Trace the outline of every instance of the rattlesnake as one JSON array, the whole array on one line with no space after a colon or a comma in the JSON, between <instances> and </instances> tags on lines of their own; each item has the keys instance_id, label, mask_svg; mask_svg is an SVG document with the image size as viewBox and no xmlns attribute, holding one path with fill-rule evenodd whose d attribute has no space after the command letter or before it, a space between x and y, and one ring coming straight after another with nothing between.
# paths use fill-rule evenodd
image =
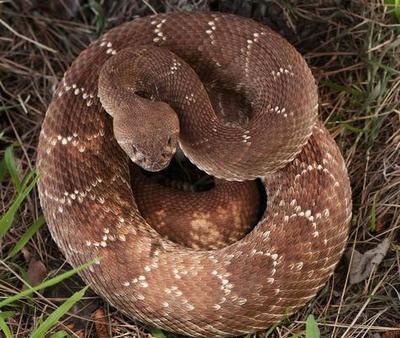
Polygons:
<instances>
[{"instance_id":1,"label":"rattlesnake","mask_svg":"<svg viewBox=\"0 0 400 338\"><path fill-rule=\"evenodd\" d=\"M345 247L351 213L351 192L345 163L334 141L317 117L317 92L313 77L304 60L289 43L266 27L249 19L219 13L172 13L137 19L110 30L81 53L65 74L48 109L43 125L38 148L39 190L41 203L52 235L69 263L76 266L97 258L96 263L80 274L95 291L128 316L163 329L193 336L223 336L238 335L265 328L297 310L316 294L332 273ZM267 194L267 208L255 228L241 240L219 249L202 250L185 247L161 237L139 213L130 183L128 155L146 169L157 170L166 166L174 152L177 142L186 156L201 169L218 178L239 181L259 178ZM234 118L224 115L230 109Z\"/></svg>"}]
</instances>

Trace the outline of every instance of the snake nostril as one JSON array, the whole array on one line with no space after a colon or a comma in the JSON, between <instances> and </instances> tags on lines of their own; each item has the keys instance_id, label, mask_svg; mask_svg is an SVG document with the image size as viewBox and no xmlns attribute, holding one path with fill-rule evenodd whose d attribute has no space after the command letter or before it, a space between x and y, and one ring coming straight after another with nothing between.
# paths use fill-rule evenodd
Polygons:
<instances>
[{"instance_id":1,"label":"snake nostril","mask_svg":"<svg viewBox=\"0 0 400 338\"><path fill-rule=\"evenodd\" d=\"M172 136L170 136L167 141L167 145L170 146L172 145Z\"/></svg>"},{"instance_id":2,"label":"snake nostril","mask_svg":"<svg viewBox=\"0 0 400 338\"><path fill-rule=\"evenodd\" d=\"M132 150L133 154L137 154L137 150L135 146L132 146Z\"/></svg>"}]
</instances>

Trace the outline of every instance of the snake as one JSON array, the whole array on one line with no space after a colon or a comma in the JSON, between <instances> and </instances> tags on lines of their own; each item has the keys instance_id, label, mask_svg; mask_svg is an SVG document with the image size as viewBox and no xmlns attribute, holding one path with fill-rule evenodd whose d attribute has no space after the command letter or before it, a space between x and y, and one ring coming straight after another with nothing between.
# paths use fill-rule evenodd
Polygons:
<instances>
[{"instance_id":1,"label":"snake","mask_svg":"<svg viewBox=\"0 0 400 338\"><path fill-rule=\"evenodd\" d=\"M39 197L50 232L67 261L75 268L89 262L95 262L79 273L83 279L98 294L129 318L169 331L189 336L220 337L241 335L267 328L299 310L324 286L334 270L346 246L352 209L351 190L345 162L335 141L318 116L318 92L316 82L304 58L281 36L267 27L250 19L216 12L188 12L159 14L135 19L111 29L83 50L67 70L55 91L42 125L38 147ZM165 169L178 154L183 155L200 170L216 180L213 188L203 192L182 191L170 187L162 194L155 183L139 184L141 175L146 179L145 171L154 172ZM239 236L235 231L254 219L259 197L252 197L255 183L266 196L265 208L252 228ZM168 237L168 228L161 231L165 207L182 210L168 215L169 223L178 227L178 235ZM175 240L186 230L194 239L194 245ZM226 229L213 218L228 213ZM219 243L214 246L201 239L208 234ZM240 197L249 198L248 206L239 201ZM145 205L155 205L145 216ZM198 206L201 200L207 200L206 208Z\"/></svg>"}]
</instances>

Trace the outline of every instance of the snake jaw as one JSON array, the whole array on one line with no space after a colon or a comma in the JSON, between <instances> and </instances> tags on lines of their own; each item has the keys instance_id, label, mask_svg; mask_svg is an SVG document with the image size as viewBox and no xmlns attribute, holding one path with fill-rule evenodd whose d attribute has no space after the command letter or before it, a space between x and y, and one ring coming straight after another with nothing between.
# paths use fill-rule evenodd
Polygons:
<instances>
[{"instance_id":1,"label":"snake jaw","mask_svg":"<svg viewBox=\"0 0 400 338\"><path fill-rule=\"evenodd\" d=\"M131 160L133 162L142 168L147 171L154 172L160 171L164 169L168 166L174 155L176 150L177 140L177 136L171 136L167 141L165 146L162 151L157 154L152 153L146 153L139 150L137 146L134 145L132 139L125 139L117 138L118 143Z\"/></svg>"},{"instance_id":2,"label":"snake jaw","mask_svg":"<svg viewBox=\"0 0 400 338\"><path fill-rule=\"evenodd\" d=\"M145 157L140 161L139 161L134 162L143 168L143 169L151 172L155 172L160 171L166 168L169 164L172 159L175 152L175 150L173 151L167 151L161 154L160 158L156 159L158 160L153 160Z\"/></svg>"}]
</instances>

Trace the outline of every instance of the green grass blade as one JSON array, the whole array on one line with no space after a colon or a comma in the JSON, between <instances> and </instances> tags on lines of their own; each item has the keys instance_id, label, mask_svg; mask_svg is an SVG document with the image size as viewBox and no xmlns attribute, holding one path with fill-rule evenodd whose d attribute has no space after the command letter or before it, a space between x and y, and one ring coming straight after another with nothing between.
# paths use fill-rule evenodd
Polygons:
<instances>
[{"instance_id":1,"label":"green grass blade","mask_svg":"<svg viewBox=\"0 0 400 338\"><path fill-rule=\"evenodd\" d=\"M29 184L23 190L18 193L16 198L10 207L7 211L0 219L0 239L4 236L11 226L15 217L15 215L20 206L27 196L29 194L36 184L38 180L38 176L36 175L37 176L32 175L34 179L31 179Z\"/></svg>"},{"instance_id":2,"label":"green grass blade","mask_svg":"<svg viewBox=\"0 0 400 338\"><path fill-rule=\"evenodd\" d=\"M25 190L28 185L31 181L33 177L35 177L37 173L36 172L34 169L33 171L29 172L23 179L21 183L22 190Z\"/></svg>"},{"instance_id":3,"label":"green grass blade","mask_svg":"<svg viewBox=\"0 0 400 338\"><path fill-rule=\"evenodd\" d=\"M320 333L317 322L312 314L310 314L307 319L306 324L306 338L320 338Z\"/></svg>"},{"instance_id":4,"label":"green grass blade","mask_svg":"<svg viewBox=\"0 0 400 338\"><path fill-rule=\"evenodd\" d=\"M5 319L6 319L13 316L14 314L14 312L9 311L7 312L0 312L0 333L3 333L5 337L6 338L11 338L13 337L12 334L11 330L10 330L5 321Z\"/></svg>"},{"instance_id":5,"label":"green grass blade","mask_svg":"<svg viewBox=\"0 0 400 338\"><path fill-rule=\"evenodd\" d=\"M355 134L360 134L365 132L365 130L363 129L358 128L354 127L351 124L344 122L339 123L345 128L350 131L354 133Z\"/></svg>"},{"instance_id":6,"label":"green grass blade","mask_svg":"<svg viewBox=\"0 0 400 338\"><path fill-rule=\"evenodd\" d=\"M5 319L12 317L15 315L15 312L11 311L0 311L0 318Z\"/></svg>"},{"instance_id":7,"label":"green grass blade","mask_svg":"<svg viewBox=\"0 0 400 338\"><path fill-rule=\"evenodd\" d=\"M12 338L12 334L11 331L7 325L5 321L5 320L0 317L0 332L2 332L5 336L7 338Z\"/></svg>"},{"instance_id":8,"label":"green grass blade","mask_svg":"<svg viewBox=\"0 0 400 338\"><path fill-rule=\"evenodd\" d=\"M151 335L155 338L166 338L166 337L161 329L157 328L152 328L150 329Z\"/></svg>"},{"instance_id":9,"label":"green grass blade","mask_svg":"<svg viewBox=\"0 0 400 338\"><path fill-rule=\"evenodd\" d=\"M298 333L297 333L291 336L290 338L300 338L304 337L305 332L303 331Z\"/></svg>"},{"instance_id":10,"label":"green grass blade","mask_svg":"<svg viewBox=\"0 0 400 338\"><path fill-rule=\"evenodd\" d=\"M277 327L283 323L280 321L274 324L269 328L265 334L265 338L271 337L270 336Z\"/></svg>"},{"instance_id":11,"label":"green grass blade","mask_svg":"<svg viewBox=\"0 0 400 338\"><path fill-rule=\"evenodd\" d=\"M21 237L10 252L8 256L8 258L14 257L26 244L45 222L44 216L42 215L33 223Z\"/></svg>"},{"instance_id":12,"label":"green grass blade","mask_svg":"<svg viewBox=\"0 0 400 338\"><path fill-rule=\"evenodd\" d=\"M98 2L94 0L90 0L88 5L95 15L96 29L97 36L99 36L103 33L106 26L107 20L107 19L104 13L103 7Z\"/></svg>"},{"instance_id":13,"label":"green grass blade","mask_svg":"<svg viewBox=\"0 0 400 338\"><path fill-rule=\"evenodd\" d=\"M93 264L96 260L93 260L78 267L47 280L36 286L32 288L32 287L22 291L15 295L9 297L5 299L0 302L0 308L1 308L9 304L11 304L20 299L26 297L30 295L34 292L41 290L59 283L64 280L70 277L88 267Z\"/></svg>"},{"instance_id":14,"label":"green grass blade","mask_svg":"<svg viewBox=\"0 0 400 338\"><path fill-rule=\"evenodd\" d=\"M388 8L390 13L395 17L398 22L400 22L400 0L385 0L384 3Z\"/></svg>"},{"instance_id":15,"label":"green grass blade","mask_svg":"<svg viewBox=\"0 0 400 338\"><path fill-rule=\"evenodd\" d=\"M18 171L14 160L13 153L13 146L9 146L6 150L4 156L5 165L6 165L8 171L11 177L11 179L18 192L21 192L21 180L20 182Z\"/></svg>"},{"instance_id":16,"label":"green grass blade","mask_svg":"<svg viewBox=\"0 0 400 338\"><path fill-rule=\"evenodd\" d=\"M30 338L40 338L45 337L46 333L55 325L58 324L59 319L66 313L70 310L71 307L75 304L83 297L89 286L86 286L81 290L75 293L70 297L54 311L33 331Z\"/></svg>"}]
</instances>

